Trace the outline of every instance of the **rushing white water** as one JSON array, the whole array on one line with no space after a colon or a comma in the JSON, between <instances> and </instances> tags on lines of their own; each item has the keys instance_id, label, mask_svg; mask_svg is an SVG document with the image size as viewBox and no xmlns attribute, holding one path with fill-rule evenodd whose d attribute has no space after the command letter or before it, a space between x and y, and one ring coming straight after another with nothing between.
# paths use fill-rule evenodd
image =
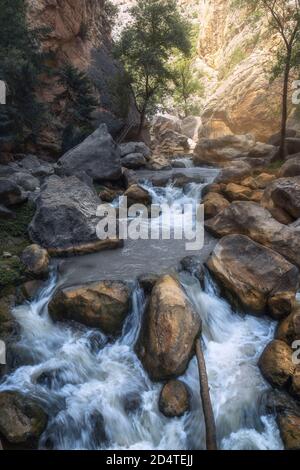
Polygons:
<instances>
[{"instance_id":1,"label":"rushing white water","mask_svg":"<svg viewBox=\"0 0 300 470\"><path fill-rule=\"evenodd\" d=\"M187 371L181 379L188 385L191 395L191 411L181 418L169 419L163 416L158 409L158 401L161 385L150 381L134 351L135 342L138 336L145 305L144 294L137 284L132 286L132 310L124 326L122 334L115 342L111 342L99 331L75 324L65 324L53 323L48 314L47 305L57 285L57 277L53 274L47 285L35 300L16 308L13 313L21 327L21 339L18 345L18 351L22 364L0 384L0 390L12 389L21 391L38 400L49 415L48 425L40 441L40 448L63 449L203 449L205 445L205 432L200 400L198 371L195 357L191 361ZM268 388L257 367L257 361L264 347L274 336L274 323L268 319L241 315L233 313L228 303L221 297L207 274L204 291L196 279L186 274L181 274L181 283L203 322L203 336L212 401L216 420L219 447L225 449L282 449L282 444L274 418L266 414L264 406L264 395ZM185 203L200 201L202 185L192 185L185 191L170 186L159 189L146 185L155 203L168 203L171 207L178 201ZM122 263L122 251L118 263Z\"/></svg>"}]
</instances>

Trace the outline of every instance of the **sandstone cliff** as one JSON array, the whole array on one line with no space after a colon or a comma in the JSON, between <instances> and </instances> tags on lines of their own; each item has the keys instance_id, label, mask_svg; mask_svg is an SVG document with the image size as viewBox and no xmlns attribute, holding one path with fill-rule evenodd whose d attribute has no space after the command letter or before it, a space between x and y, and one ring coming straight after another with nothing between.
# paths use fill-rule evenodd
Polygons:
<instances>
[{"instance_id":1,"label":"sandstone cliff","mask_svg":"<svg viewBox=\"0 0 300 470\"><path fill-rule=\"evenodd\" d=\"M249 18L247 11L236 6L232 0L190 0L191 5L197 3L199 7L199 56L195 66L204 73L205 91L203 120L206 125L206 134L214 136L229 132L238 133L254 133L259 140L265 140L273 133L278 131L280 124L281 82L277 81L270 83L271 66L270 61L278 47L279 38L267 32L266 17Z\"/></svg>"}]
</instances>

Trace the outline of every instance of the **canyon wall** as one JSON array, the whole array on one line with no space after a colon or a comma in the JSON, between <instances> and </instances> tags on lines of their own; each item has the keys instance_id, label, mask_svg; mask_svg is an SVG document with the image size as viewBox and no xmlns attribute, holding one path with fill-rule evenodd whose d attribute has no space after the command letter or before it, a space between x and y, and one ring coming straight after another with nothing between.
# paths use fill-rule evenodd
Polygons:
<instances>
[{"instance_id":1,"label":"canyon wall","mask_svg":"<svg viewBox=\"0 0 300 470\"><path fill-rule=\"evenodd\" d=\"M280 128L281 80L270 82L271 70L271 59L278 49L279 39L276 35L270 34L266 17L257 15L253 18L249 16L248 11L240 8L231 0L189 0L192 5L198 4L199 10L199 34L198 57L196 61L196 68L203 72L205 88L203 119L205 126L205 134L215 136L226 133L254 133L258 139L263 141Z\"/></svg>"}]
</instances>

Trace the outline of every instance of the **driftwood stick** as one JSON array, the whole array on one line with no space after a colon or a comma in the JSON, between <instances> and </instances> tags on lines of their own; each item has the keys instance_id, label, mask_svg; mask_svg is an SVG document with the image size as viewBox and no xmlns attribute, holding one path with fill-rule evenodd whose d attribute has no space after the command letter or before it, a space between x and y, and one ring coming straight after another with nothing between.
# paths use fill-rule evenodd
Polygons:
<instances>
[{"instance_id":1,"label":"driftwood stick","mask_svg":"<svg viewBox=\"0 0 300 470\"><path fill-rule=\"evenodd\" d=\"M199 337L196 341L196 355L198 363L199 376L200 382L200 393L201 397L204 416L206 429L206 446L207 450L217 450L216 429L214 415L210 397L209 387L206 367L205 360L202 348L201 340Z\"/></svg>"}]
</instances>

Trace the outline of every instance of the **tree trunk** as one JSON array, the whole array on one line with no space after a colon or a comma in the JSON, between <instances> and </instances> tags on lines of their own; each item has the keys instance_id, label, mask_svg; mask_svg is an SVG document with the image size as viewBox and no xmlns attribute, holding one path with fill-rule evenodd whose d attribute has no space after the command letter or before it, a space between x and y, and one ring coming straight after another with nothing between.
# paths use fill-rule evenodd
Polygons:
<instances>
[{"instance_id":1,"label":"tree trunk","mask_svg":"<svg viewBox=\"0 0 300 470\"><path fill-rule=\"evenodd\" d=\"M283 91L282 100L282 110L281 133L281 140L280 145L279 156L280 160L284 160L286 156L286 133L288 113L288 89L291 61L291 50L288 51L284 77Z\"/></svg>"},{"instance_id":2,"label":"tree trunk","mask_svg":"<svg viewBox=\"0 0 300 470\"><path fill-rule=\"evenodd\" d=\"M204 356L201 343L201 339L196 339L196 353L198 364L199 375L200 383L200 393L201 397L204 416L206 429L206 446L207 450L217 450L216 429L214 415L213 411L210 397L208 380L205 362Z\"/></svg>"},{"instance_id":3,"label":"tree trunk","mask_svg":"<svg viewBox=\"0 0 300 470\"><path fill-rule=\"evenodd\" d=\"M146 116L146 105L145 105L142 110L140 116L140 123L138 131L138 137L140 137L142 133L144 127Z\"/></svg>"}]
</instances>

